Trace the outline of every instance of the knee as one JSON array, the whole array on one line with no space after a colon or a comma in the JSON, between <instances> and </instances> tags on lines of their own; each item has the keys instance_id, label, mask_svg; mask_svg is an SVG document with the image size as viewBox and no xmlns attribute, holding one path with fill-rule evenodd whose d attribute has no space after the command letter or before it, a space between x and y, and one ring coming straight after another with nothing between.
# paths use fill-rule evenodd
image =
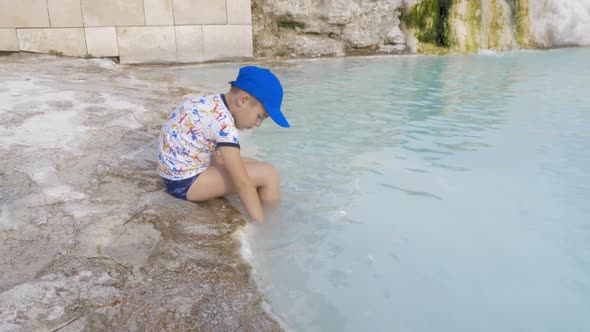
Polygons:
<instances>
[{"instance_id":1,"label":"knee","mask_svg":"<svg viewBox=\"0 0 590 332\"><path fill-rule=\"evenodd\" d=\"M264 163L264 168L265 176L267 180L269 185L274 186L280 186L280 176L277 170L273 165L268 163Z\"/></svg>"}]
</instances>

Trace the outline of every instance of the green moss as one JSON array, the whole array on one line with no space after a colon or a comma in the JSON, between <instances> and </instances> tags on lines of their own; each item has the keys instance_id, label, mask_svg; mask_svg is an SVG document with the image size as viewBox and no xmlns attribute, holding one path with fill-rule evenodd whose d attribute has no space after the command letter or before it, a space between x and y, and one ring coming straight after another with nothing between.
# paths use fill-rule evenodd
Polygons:
<instances>
[{"instance_id":1,"label":"green moss","mask_svg":"<svg viewBox=\"0 0 590 332\"><path fill-rule=\"evenodd\" d=\"M467 52L475 52L479 51L480 45L479 40L481 25L480 3L475 1L468 1L468 16L466 19L470 34L470 38L466 40L466 44L465 46Z\"/></svg>"},{"instance_id":2,"label":"green moss","mask_svg":"<svg viewBox=\"0 0 590 332\"><path fill-rule=\"evenodd\" d=\"M464 0L458 0L454 5L448 19L449 25L448 39L450 44L449 46L452 50L460 52L478 52L480 45L481 24L480 5L480 1ZM466 30L461 32L455 31L456 26L460 26Z\"/></svg>"},{"instance_id":3,"label":"green moss","mask_svg":"<svg viewBox=\"0 0 590 332\"><path fill-rule=\"evenodd\" d=\"M488 43L488 49L497 49L502 46L500 40L501 33L504 27L502 19L504 18L504 13L500 12L503 8L498 6L497 0L490 0L490 21Z\"/></svg>"},{"instance_id":4,"label":"green moss","mask_svg":"<svg viewBox=\"0 0 590 332\"><path fill-rule=\"evenodd\" d=\"M59 56L63 56L63 52L58 51L56 50L50 49L48 53L52 55Z\"/></svg>"},{"instance_id":5,"label":"green moss","mask_svg":"<svg viewBox=\"0 0 590 332\"><path fill-rule=\"evenodd\" d=\"M453 0L423 0L409 9L407 13L402 14L402 19L408 28L413 30L416 37L421 43L433 43L440 47L450 47L448 17L452 8Z\"/></svg>"},{"instance_id":6,"label":"green moss","mask_svg":"<svg viewBox=\"0 0 590 332\"><path fill-rule=\"evenodd\" d=\"M419 51L435 54L441 54L439 47L447 48L453 51L470 52L476 52L483 45L490 49L500 49L512 46L501 44L507 42L502 40L504 32L511 27L515 30L516 41L522 46L529 46L529 0L506 0L511 7L511 11L498 0L485 0L484 4L477 0L423 0L402 14L401 18L406 27L413 32L420 44L429 44L417 47ZM485 13L481 13L482 5L485 9ZM454 31L456 24L460 31Z\"/></svg>"},{"instance_id":7,"label":"green moss","mask_svg":"<svg viewBox=\"0 0 590 332\"><path fill-rule=\"evenodd\" d=\"M377 45L370 45L370 46L358 48L353 48L351 47L346 49L346 54L349 55L362 55L375 54L377 50Z\"/></svg>"},{"instance_id":8,"label":"green moss","mask_svg":"<svg viewBox=\"0 0 590 332\"><path fill-rule=\"evenodd\" d=\"M303 29L305 28L305 24L301 22L286 20L282 21L278 21L278 26L282 28L289 29L295 29L300 28L298 29Z\"/></svg>"},{"instance_id":9,"label":"green moss","mask_svg":"<svg viewBox=\"0 0 590 332\"><path fill-rule=\"evenodd\" d=\"M530 22L529 19L529 0L514 0L513 8L514 22L516 34L516 38L519 45L525 47L529 45Z\"/></svg>"},{"instance_id":10,"label":"green moss","mask_svg":"<svg viewBox=\"0 0 590 332\"><path fill-rule=\"evenodd\" d=\"M433 43L420 43L418 47L418 52L422 54L433 55L439 55L448 54L452 52L451 49L444 47L439 46Z\"/></svg>"},{"instance_id":11,"label":"green moss","mask_svg":"<svg viewBox=\"0 0 590 332\"><path fill-rule=\"evenodd\" d=\"M528 0L510 0L506 2L511 6L509 10L504 6L500 5L497 0L490 0L490 7L489 14L490 20L488 26L488 49L499 49L503 50L510 49L513 45L507 44L508 40L502 40L502 34L508 29L512 29L517 43L522 46L528 46L529 27L528 10Z\"/></svg>"}]
</instances>

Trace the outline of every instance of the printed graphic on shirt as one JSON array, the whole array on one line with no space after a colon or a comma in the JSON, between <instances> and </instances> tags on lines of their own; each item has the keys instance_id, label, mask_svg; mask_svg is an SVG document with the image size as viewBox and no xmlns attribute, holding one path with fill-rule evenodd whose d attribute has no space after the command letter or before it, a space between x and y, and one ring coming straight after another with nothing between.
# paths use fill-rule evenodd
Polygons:
<instances>
[{"instance_id":1,"label":"printed graphic on shirt","mask_svg":"<svg viewBox=\"0 0 590 332\"><path fill-rule=\"evenodd\" d=\"M159 154L158 159L160 176L172 180L185 179L201 173L210 165L212 154L217 150L218 146L226 145L239 147L238 131L234 123L234 119L225 104L221 96L217 95L201 96L189 99L170 114L162 129L159 139Z\"/></svg>"}]
</instances>

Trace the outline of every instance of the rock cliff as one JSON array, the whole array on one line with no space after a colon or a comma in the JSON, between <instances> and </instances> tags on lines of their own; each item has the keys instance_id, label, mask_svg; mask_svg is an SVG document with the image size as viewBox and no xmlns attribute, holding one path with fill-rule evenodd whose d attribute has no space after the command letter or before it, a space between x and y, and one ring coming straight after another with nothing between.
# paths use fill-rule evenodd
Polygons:
<instances>
[{"instance_id":1,"label":"rock cliff","mask_svg":"<svg viewBox=\"0 0 590 332\"><path fill-rule=\"evenodd\" d=\"M252 7L254 46L255 52L260 56L276 55L281 56L312 56L361 54L381 52L404 52L407 48L406 36L400 29L400 20L401 10L406 2L402 0L294 0L252 0Z\"/></svg>"},{"instance_id":2,"label":"rock cliff","mask_svg":"<svg viewBox=\"0 0 590 332\"><path fill-rule=\"evenodd\" d=\"M500 51L522 48L540 48L590 45L590 0L385 0L252 0L254 51L258 57L275 56L331 56L385 53L416 53L476 52L487 49Z\"/></svg>"}]
</instances>

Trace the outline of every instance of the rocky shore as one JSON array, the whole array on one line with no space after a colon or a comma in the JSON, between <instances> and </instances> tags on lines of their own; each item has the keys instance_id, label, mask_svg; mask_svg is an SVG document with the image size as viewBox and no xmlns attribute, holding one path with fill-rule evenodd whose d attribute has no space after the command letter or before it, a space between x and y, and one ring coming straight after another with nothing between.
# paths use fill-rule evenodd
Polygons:
<instances>
[{"instance_id":1,"label":"rocky shore","mask_svg":"<svg viewBox=\"0 0 590 332\"><path fill-rule=\"evenodd\" d=\"M198 91L163 80L146 81L133 76L135 68L116 65L108 60L82 59L16 54L0 57L0 276L0 331L278 331L283 329L265 308L266 302L256 286L251 267L239 254L240 244L232 235L247 224L238 212L222 199L200 204L185 202L167 195L155 170L158 131L169 111L180 101Z\"/></svg>"}]
</instances>

